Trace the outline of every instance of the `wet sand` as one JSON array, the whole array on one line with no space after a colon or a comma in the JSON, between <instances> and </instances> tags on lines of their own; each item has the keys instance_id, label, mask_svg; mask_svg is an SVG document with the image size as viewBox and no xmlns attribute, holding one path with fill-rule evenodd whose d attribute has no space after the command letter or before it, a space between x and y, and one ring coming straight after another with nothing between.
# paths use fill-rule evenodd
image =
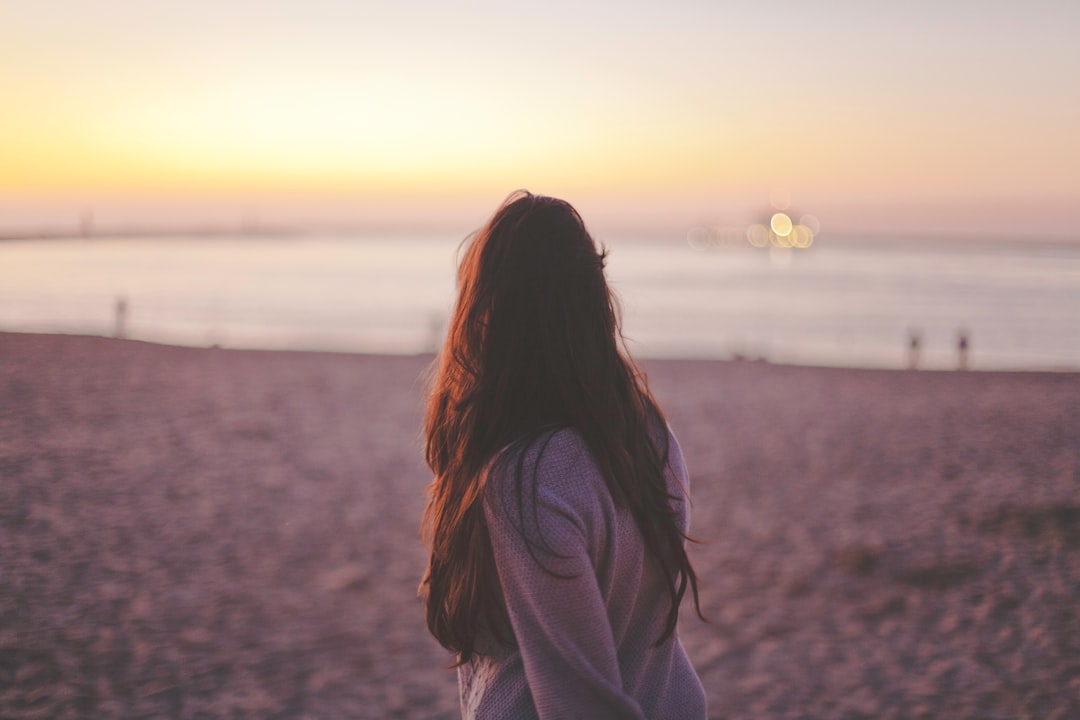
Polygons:
<instances>
[{"instance_id":1,"label":"wet sand","mask_svg":"<svg viewBox=\"0 0 1080 720\"><path fill-rule=\"evenodd\" d=\"M415 589L426 559L416 534L428 475L420 457L421 376L430 358L187 349L96 338L0 334L0 718L166 717L191 718L457 718L456 688L448 657L426 633ZM655 392L680 440L692 474L697 563L708 625L684 611L680 634L705 683L712 718L1080 717L1080 375L836 370L718 362L660 361L644 363Z\"/></svg>"}]
</instances>

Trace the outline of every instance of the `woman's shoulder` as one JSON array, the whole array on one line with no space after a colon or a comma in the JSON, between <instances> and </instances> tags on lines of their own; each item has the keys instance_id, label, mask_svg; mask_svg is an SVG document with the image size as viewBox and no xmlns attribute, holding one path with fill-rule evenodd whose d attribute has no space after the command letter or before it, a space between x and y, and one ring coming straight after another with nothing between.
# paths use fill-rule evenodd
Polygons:
<instances>
[{"instance_id":1,"label":"woman's shoulder","mask_svg":"<svg viewBox=\"0 0 1080 720\"><path fill-rule=\"evenodd\" d=\"M599 479L602 483L602 473L586 442L579 431L571 427L557 427L548 429L510 444L497 454L490 466L488 484L497 492L509 485L544 492L571 491L581 489L583 479Z\"/></svg>"},{"instance_id":2,"label":"woman's shoulder","mask_svg":"<svg viewBox=\"0 0 1080 720\"><path fill-rule=\"evenodd\" d=\"M484 495L485 512L490 529L513 530L513 536L525 537L532 549L542 548L555 557L569 554L582 545L592 547L600 540L615 511L602 474L583 437L572 428L556 428L513 444L500 453L489 469Z\"/></svg>"},{"instance_id":3,"label":"woman's shoulder","mask_svg":"<svg viewBox=\"0 0 1080 720\"><path fill-rule=\"evenodd\" d=\"M684 491L689 491L689 474L680 445L674 433L669 426L666 426L667 458L667 466L681 485Z\"/></svg>"},{"instance_id":4,"label":"woman's shoulder","mask_svg":"<svg viewBox=\"0 0 1080 720\"><path fill-rule=\"evenodd\" d=\"M585 472L600 475L601 471L585 439L576 428L564 426L550 428L519 439L509 444L496 453L489 464L489 468L500 475L515 475L525 470L531 475L538 475L553 483L568 477L579 478ZM670 427L666 423L648 433L658 453L667 460L670 467L680 479L685 479L686 470L682 453L677 439Z\"/></svg>"},{"instance_id":5,"label":"woman's shoulder","mask_svg":"<svg viewBox=\"0 0 1080 720\"><path fill-rule=\"evenodd\" d=\"M508 489L526 490L532 497L550 495L562 496L580 501L610 498L602 470L584 437L574 427L554 427L518 440L505 447L494 457L489 465L487 484L490 492L501 494ZM651 435L657 451L666 461L667 469L684 491L688 490L689 478L679 443L668 425L664 425Z\"/></svg>"}]
</instances>

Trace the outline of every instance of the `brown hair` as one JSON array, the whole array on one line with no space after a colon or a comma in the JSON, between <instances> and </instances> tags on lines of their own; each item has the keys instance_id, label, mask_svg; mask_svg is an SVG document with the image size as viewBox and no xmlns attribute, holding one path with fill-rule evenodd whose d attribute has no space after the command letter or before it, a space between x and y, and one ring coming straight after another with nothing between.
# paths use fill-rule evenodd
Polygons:
<instances>
[{"instance_id":1,"label":"brown hair","mask_svg":"<svg viewBox=\"0 0 1080 720\"><path fill-rule=\"evenodd\" d=\"M426 600L427 625L437 640L465 663L473 655L478 632L508 627L483 509L487 464L506 446L524 449L557 428L572 428L580 434L599 467L615 503L630 510L642 534L647 551L661 566L672 602L660 643L674 633L680 604L689 583L698 612L697 579L683 544L686 538L678 524L664 476L669 446L653 437L667 437L665 420L642 375L623 349L617 305L604 276L606 251L598 249L575 209L564 201L519 191L508 197L489 221L467 244L458 272L458 297L444 346L437 360L426 412L426 460L435 475L422 529L431 549L429 565L419 590ZM521 493L521 462L517 463L517 493Z\"/></svg>"}]
</instances>

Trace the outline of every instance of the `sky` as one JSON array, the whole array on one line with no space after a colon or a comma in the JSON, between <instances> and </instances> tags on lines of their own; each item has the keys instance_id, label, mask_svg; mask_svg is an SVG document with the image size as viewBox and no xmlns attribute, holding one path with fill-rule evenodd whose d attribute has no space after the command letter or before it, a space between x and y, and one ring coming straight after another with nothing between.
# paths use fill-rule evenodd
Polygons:
<instances>
[{"instance_id":1,"label":"sky","mask_svg":"<svg viewBox=\"0 0 1080 720\"><path fill-rule=\"evenodd\" d=\"M72 222L92 212L96 222L217 223L253 217L264 223L479 223L508 192L520 187L569 199L592 224L630 228L744 223L768 211L771 198L789 198L791 208L819 216L824 232L1080 238L1080 42L1080 3L1070 0L911 2L644 1L463 2L332 0L37 0L0 6L0 228Z\"/></svg>"}]
</instances>

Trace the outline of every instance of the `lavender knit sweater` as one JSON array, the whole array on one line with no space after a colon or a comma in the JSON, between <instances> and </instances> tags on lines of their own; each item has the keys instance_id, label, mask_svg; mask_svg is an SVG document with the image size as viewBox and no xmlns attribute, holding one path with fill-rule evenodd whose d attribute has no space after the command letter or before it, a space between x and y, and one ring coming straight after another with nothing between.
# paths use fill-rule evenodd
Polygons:
<instances>
[{"instance_id":1,"label":"lavender knit sweater","mask_svg":"<svg viewBox=\"0 0 1080 720\"><path fill-rule=\"evenodd\" d=\"M625 718L665 720L701 720L707 716L703 688L676 634L657 647L671 602L659 569L647 553L631 513L615 506L597 465L577 432L564 429L526 450L520 506L512 475L517 463L512 459L489 478L484 507L499 577L517 648L507 647L490 638L480 638L472 660L458 669L462 716L468 720L585 719ZM683 529L688 527L687 472L676 440L670 435L669 491L682 500L675 503ZM552 577L536 562L564 577ZM525 540L532 541L534 559Z\"/></svg>"}]
</instances>

